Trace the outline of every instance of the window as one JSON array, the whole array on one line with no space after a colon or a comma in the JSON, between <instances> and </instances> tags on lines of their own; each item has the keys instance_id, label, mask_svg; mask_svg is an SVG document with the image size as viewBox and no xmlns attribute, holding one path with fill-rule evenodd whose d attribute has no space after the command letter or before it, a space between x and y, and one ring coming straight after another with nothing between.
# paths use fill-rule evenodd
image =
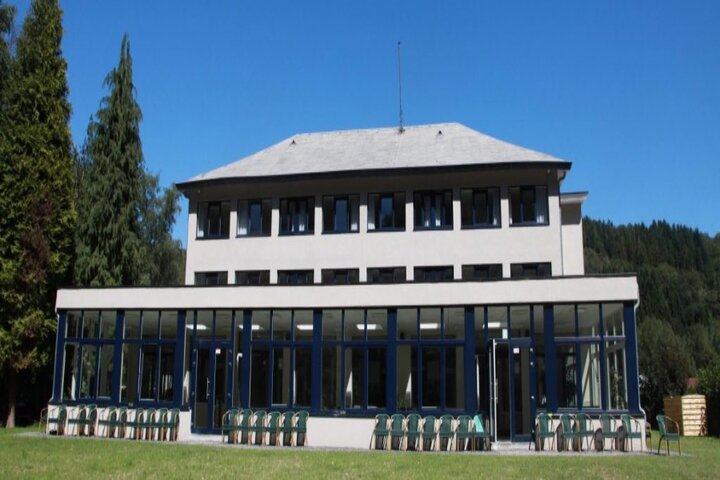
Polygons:
<instances>
[{"instance_id":1,"label":"window","mask_svg":"<svg viewBox=\"0 0 720 480\"><path fill-rule=\"evenodd\" d=\"M463 228L496 227L500 227L500 193L498 188L488 188L484 189L464 189L460 191L461 201L461 224Z\"/></svg>"},{"instance_id":2,"label":"window","mask_svg":"<svg viewBox=\"0 0 720 480\"><path fill-rule=\"evenodd\" d=\"M499 279L502 278L502 264L481 264L477 265L462 265L462 280L471 280L478 281Z\"/></svg>"},{"instance_id":3,"label":"window","mask_svg":"<svg viewBox=\"0 0 720 480\"><path fill-rule=\"evenodd\" d=\"M227 272L195 272L195 285L200 286L208 286L227 285Z\"/></svg>"},{"instance_id":4,"label":"window","mask_svg":"<svg viewBox=\"0 0 720 480\"><path fill-rule=\"evenodd\" d=\"M222 238L229 238L230 202L202 202L198 203L197 220L197 238L213 239Z\"/></svg>"},{"instance_id":5,"label":"window","mask_svg":"<svg viewBox=\"0 0 720 480\"><path fill-rule=\"evenodd\" d=\"M359 283L359 269L322 269L322 283L325 284L338 285L351 284L355 284Z\"/></svg>"},{"instance_id":6,"label":"window","mask_svg":"<svg viewBox=\"0 0 720 480\"><path fill-rule=\"evenodd\" d=\"M284 235L301 234L310 234L314 232L314 197L307 197L303 198L280 199L280 233Z\"/></svg>"},{"instance_id":7,"label":"window","mask_svg":"<svg viewBox=\"0 0 720 480\"><path fill-rule=\"evenodd\" d=\"M313 270L280 270L278 273L278 284L283 285L308 285L314 283L314 274Z\"/></svg>"},{"instance_id":8,"label":"window","mask_svg":"<svg viewBox=\"0 0 720 480\"><path fill-rule=\"evenodd\" d=\"M405 230L405 196L404 192L396 192L398 193L368 194L368 231L384 231Z\"/></svg>"},{"instance_id":9,"label":"window","mask_svg":"<svg viewBox=\"0 0 720 480\"><path fill-rule=\"evenodd\" d=\"M359 195L350 195L348 196L325 196L323 199L323 233L338 233L359 232Z\"/></svg>"},{"instance_id":10,"label":"window","mask_svg":"<svg viewBox=\"0 0 720 480\"><path fill-rule=\"evenodd\" d=\"M235 283L238 285L269 285L270 270L247 270L245 271L235 271Z\"/></svg>"},{"instance_id":11,"label":"window","mask_svg":"<svg viewBox=\"0 0 720 480\"><path fill-rule=\"evenodd\" d=\"M528 187L509 187L511 214L510 225L531 225L548 224L548 217L547 213L548 207L547 190L547 186L532 186Z\"/></svg>"},{"instance_id":12,"label":"window","mask_svg":"<svg viewBox=\"0 0 720 480\"><path fill-rule=\"evenodd\" d=\"M386 268L368 268L367 273L367 283L401 283L406 281L406 267L388 267Z\"/></svg>"},{"instance_id":13,"label":"window","mask_svg":"<svg viewBox=\"0 0 720 480\"><path fill-rule=\"evenodd\" d=\"M415 221L414 225L416 230L427 229L451 229L453 224L452 203L452 193L449 189L444 191L415 192L414 197L414 217Z\"/></svg>"},{"instance_id":14,"label":"window","mask_svg":"<svg viewBox=\"0 0 720 480\"><path fill-rule=\"evenodd\" d=\"M237 213L238 217L237 228L237 236L269 236L271 233L271 222L272 202L268 199L263 200L240 200L238 203Z\"/></svg>"},{"instance_id":15,"label":"window","mask_svg":"<svg viewBox=\"0 0 720 480\"><path fill-rule=\"evenodd\" d=\"M453 281L453 266L434 266L432 267L415 267L414 272L414 280L417 282L434 282Z\"/></svg>"},{"instance_id":16,"label":"window","mask_svg":"<svg viewBox=\"0 0 720 480\"><path fill-rule=\"evenodd\" d=\"M511 278L540 278L549 277L552 275L551 270L551 263L547 262L541 263L513 264L511 266Z\"/></svg>"}]
</instances>

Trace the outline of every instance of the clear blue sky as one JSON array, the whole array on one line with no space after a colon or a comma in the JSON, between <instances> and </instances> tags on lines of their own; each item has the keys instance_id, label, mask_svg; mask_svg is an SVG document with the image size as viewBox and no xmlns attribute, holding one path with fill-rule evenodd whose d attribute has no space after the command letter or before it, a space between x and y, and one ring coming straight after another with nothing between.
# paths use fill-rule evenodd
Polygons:
<instances>
[{"instance_id":1,"label":"clear blue sky","mask_svg":"<svg viewBox=\"0 0 720 480\"><path fill-rule=\"evenodd\" d=\"M299 132L389 126L398 123L396 41L403 43L404 110L407 124L456 121L487 134L572 161L574 166L563 186L563 191L590 190L584 214L621 223L660 220L686 224L714 235L720 231L720 2L716 1L436 1L330 1L324 2L222 1L67 1L60 1L65 13L63 51L68 63L73 139L82 144L88 119L97 109L104 92L102 79L117 62L122 33L129 32L138 98L145 117L141 128L146 164L167 185L235 160ZM174 234L186 242L186 200ZM29 1L11 0L24 14Z\"/></svg>"}]
</instances>

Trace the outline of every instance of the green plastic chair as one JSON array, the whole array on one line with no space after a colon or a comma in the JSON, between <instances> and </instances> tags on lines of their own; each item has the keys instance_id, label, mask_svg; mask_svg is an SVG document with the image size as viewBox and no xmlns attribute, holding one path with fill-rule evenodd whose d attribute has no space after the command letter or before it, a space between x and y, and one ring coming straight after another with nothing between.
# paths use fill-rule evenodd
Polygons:
<instances>
[{"instance_id":1,"label":"green plastic chair","mask_svg":"<svg viewBox=\"0 0 720 480\"><path fill-rule=\"evenodd\" d=\"M100 418L98 421L98 434L102 433L105 437L110 438L114 436L117 423L116 419L117 415L116 408L111 406L107 411L104 418ZM103 428L101 433L101 427Z\"/></svg>"},{"instance_id":2,"label":"green plastic chair","mask_svg":"<svg viewBox=\"0 0 720 480\"><path fill-rule=\"evenodd\" d=\"M147 408L145 412L144 424L142 429L143 431L143 438L146 440L154 440L154 430L156 423L155 418L156 414L156 410L153 408Z\"/></svg>"},{"instance_id":3,"label":"green plastic chair","mask_svg":"<svg viewBox=\"0 0 720 480\"><path fill-rule=\"evenodd\" d=\"M544 412L542 412L537 414L533 433L530 446L534 444L536 451L544 450L545 442L546 439L551 439L551 450L554 448L556 435L552 428L552 420L550 415Z\"/></svg>"},{"instance_id":4,"label":"green plastic chair","mask_svg":"<svg viewBox=\"0 0 720 480\"><path fill-rule=\"evenodd\" d=\"M473 439L474 435L472 418L467 415L460 415L457 419L457 423L455 429L455 448L459 451L468 449L468 442L469 442L471 450L474 450L474 443Z\"/></svg>"},{"instance_id":5,"label":"green plastic chair","mask_svg":"<svg viewBox=\"0 0 720 480\"><path fill-rule=\"evenodd\" d=\"M393 449L402 450L407 447L405 440L406 438L406 418L401 414L394 414L390 417L389 438L390 441L388 446L391 450Z\"/></svg>"},{"instance_id":6,"label":"green plastic chair","mask_svg":"<svg viewBox=\"0 0 720 480\"><path fill-rule=\"evenodd\" d=\"M59 405L56 409L51 411L52 407L43 409L41 412L39 424L40 426L45 425L44 431L47 433L52 433L54 432L58 435L63 435L65 431L65 427L67 418L67 410L65 405ZM55 430L51 429L52 424L57 426Z\"/></svg>"},{"instance_id":7,"label":"green plastic chair","mask_svg":"<svg viewBox=\"0 0 720 480\"><path fill-rule=\"evenodd\" d=\"M165 425L166 430L167 428L168 441L177 441L179 424L179 420L180 410L175 408L169 410L166 418Z\"/></svg>"},{"instance_id":8,"label":"green plastic chair","mask_svg":"<svg viewBox=\"0 0 720 480\"><path fill-rule=\"evenodd\" d=\"M588 451L590 448L590 442L594 435L594 431L592 428L592 421L588 415L584 413L577 413L575 417L575 421L577 425L577 432L580 438L580 448L582 451L582 443L583 439L585 439Z\"/></svg>"},{"instance_id":9,"label":"green plastic chair","mask_svg":"<svg viewBox=\"0 0 720 480\"><path fill-rule=\"evenodd\" d=\"M85 422L86 427L88 436L94 436L96 433L97 422L98 412L97 405L91 403L88 407L88 413Z\"/></svg>"},{"instance_id":10,"label":"green plastic chair","mask_svg":"<svg viewBox=\"0 0 720 480\"><path fill-rule=\"evenodd\" d=\"M436 425L437 419L434 415L430 415L423 418L423 425L421 437L422 441L422 451L431 451L436 448L437 444L437 432Z\"/></svg>"},{"instance_id":11,"label":"green plastic chair","mask_svg":"<svg viewBox=\"0 0 720 480\"><path fill-rule=\"evenodd\" d=\"M279 430L280 436L280 445L284 446L287 445L292 446L293 444L294 423L295 419L295 415L293 411L287 411L282 414L281 419Z\"/></svg>"},{"instance_id":12,"label":"green plastic chair","mask_svg":"<svg viewBox=\"0 0 720 480\"><path fill-rule=\"evenodd\" d=\"M405 424L405 450L409 449L418 450L419 446L418 443L422 435L421 428L421 415L414 413L408 415Z\"/></svg>"},{"instance_id":13,"label":"green plastic chair","mask_svg":"<svg viewBox=\"0 0 720 480\"><path fill-rule=\"evenodd\" d=\"M281 412L275 411L268 413L266 425L263 433L267 435L267 445L279 446L279 441L280 437L279 432L280 425L282 418Z\"/></svg>"},{"instance_id":14,"label":"green plastic chair","mask_svg":"<svg viewBox=\"0 0 720 480\"><path fill-rule=\"evenodd\" d=\"M438 433L439 441L438 446L438 450L452 450L454 435L454 417L451 415L442 415L439 422Z\"/></svg>"},{"instance_id":15,"label":"green plastic chair","mask_svg":"<svg viewBox=\"0 0 720 480\"><path fill-rule=\"evenodd\" d=\"M616 421L614 417L610 414L605 413L600 415L600 423L601 427L600 431L602 450L606 449L605 448L605 443L607 439L613 440L617 449L617 443L618 433L615 427Z\"/></svg>"},{"instance_id":16,"label":"green plastic chair","mask_svg":"<svg viewBox=\"0 0 720 480\"><path fill-rule=\"evenodd\" d=\"M130 438L138 440L142 438L142 431L144 424L145 412L143 408L138 408L134 410L134 415L131 421L128 417L127 426L130 433Z\"/></svg>"},{"instance_id":17,"label":"green plastic chair","mask_svg":"<svg viewBox=\"0 0 720 480\"><path fill-rule=\"evenodd\" d=\"M310 412L303 410L296 413L295 417L295 421L294 430L296 439L295 444L297 446L307 446L308 443L307 424Z\"/></svg>"},{"instance_id":18,"label":"green plastic chair","mask_svg":"<svg viewBox=\"0 0 720 480\"><path fill-rule=\"evenodd\" d=\"M558 444L558 450L568 450L572 448L572 442L577 441L577 448L580 452L582 449L580 433L573 428L573 415L569 414L562 414L560 417L561 426L560 435L562 442Z\"/></svg>"},{"instance_id":19,"label":"green plastic chair","mask_svg":"<svg viewBox=\"0 0 720 480\"><path fill-rule=\"evenodd\" d=\"M225 438L227 435L227 443L236 443L237 439L237 432L235 428L236 418L238 411L237 409L230 409L223 414L221 422L221 443L225 443Z\"/></svg>"},{"instance_id":20,"label":"green plastic chair","mask_svg":"<svg viewBox=\"0 0 720 480\"><path fill-rule=\"evenodd\" d=\"M660 452L660 448L663 441L666 441L666 450L668 457L670 454L670 449L669 445L670 441L677 442L678 448L678 455L681 455L680 436L679 424L671 418L664 415L657 415L656 418L660 435L658 446L658 455Z\"/></svg>"},{"instance_id":21,"label":"green plastic chair","mask_svg":"<svg viewBox=\"0 0 720 480\"><path fill-rule=\"evenodd\" d=\"M253 420L250 428L253 435L253 444L258 445L264 445L264 435L266 424L266 420L267 412L263 410L259 410L254 413Z\"/></svg>"},{"instance_id":22,"label":"green plastic chair","mask_svg":"<svg viewBox=\"0 0 720 480\"><path fill-rule=\"evenodd\" d=\"M643 447L641 426L639 421L628 414L621 414L621 421L624 434L624 450L627 451L629 445L631 452L633 449L633 439L640 439L640 448L642 453Z\"/></svg>"},{"instance_id":23,"label":"green plastic chair","mask_svg":"<svg viewBox=\"0 0 720 480\"><path fill-rule=\"evenodd\" d=\"M483 450L490 450L490 436L489 423L482 412L478 412L473 418L473 445L480 439L479 448Z\"/></svg>"},{"instance_id":24,"label":"green plastic chair","mask_svg":"<svg viewBox=\"0 0 720 480\"><path fill-rule=\"evenodd\" d=\"M69 418L67 422L68 424L68 433L80 436L84 434L85 426L85 421L87 414L86 405L82 404L77 404L76 409L74 417ZM71 426L76 426L73 433Z\"/></svg>"},{"instance_id":25,"label":"green plastic chair","mask_svg":"<svg viewBox=\"0 0 720 480\"><path fill-rule=\"evenodd\" d=\"M387 449L388 444L387 440L390 433L388 426L389 416L386 414L379 414L375 416L375 424L370 442L370 449L378 449L383 450Z\"/></svg>"},{"instance_id":26,"label":"green plastic chair","mask_svg":"<svg viewBox=\"0 0 720 480\"><path fill-rule=\"evenodd\" d=\"M251 444L250 436L252 432L252 426L253 414L252 410L248 409L242 409L239 414L239 418L237 426L237 430L239 433L238 443L243 444Z\"/></svg>"},{"instance_id":27,"label":"green plastic chair","mask_svg":"<svg viewBox=\"0 0 720 480\"><path fill-rule=\"evenodd\" d=\"M152 423L153 435L154 440L162 441L165 433L164 424L166 420L167 416L169 412L167 408L161 408L156 411L155 417Z\"/></svg>"},{"instance_id":28,"label":"green plastic chair","mask_svg":"<svg viewBox=\"0 0 720 480\"><path fill-rule=\"evenodd\" d=\"M115 422L116 432L116 438L125 438L126 432L126 427L128 416L127 407L120 407L116 409L116 413L117 413Z\"/></svg>"}]
</instances>

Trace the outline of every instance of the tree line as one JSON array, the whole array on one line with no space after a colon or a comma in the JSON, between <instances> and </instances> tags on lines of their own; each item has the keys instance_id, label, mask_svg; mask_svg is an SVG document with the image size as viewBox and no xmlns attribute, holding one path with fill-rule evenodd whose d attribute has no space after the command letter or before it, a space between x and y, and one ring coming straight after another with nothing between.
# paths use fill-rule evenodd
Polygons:
<instances>
[{"instance_id":1,"label":"tree line","mask_svg":"<svg viewBox=\"0 0 720 480\"><path fill-rule=\"evenodd\" d=\"M0 381L6 393L1 415L7 427L14 427L19 396L31 420L35 407L47 402L56 324L54 309L56 290L62 286L168 285L183 284L184 254L181 243L170 235L179 207L179 192L172 186L161 190L158 177L146 171L140 136L141 111L136 98L128 36L122 38L118 64L103 81L108 93L89 123L86 138L80 149L73 144L69 126L71 107L68 99L67 64L62 52L62 13L57 0L33 0L19 32L15 29L16 8L0 0Z\"/></svg>"}]
</instances>

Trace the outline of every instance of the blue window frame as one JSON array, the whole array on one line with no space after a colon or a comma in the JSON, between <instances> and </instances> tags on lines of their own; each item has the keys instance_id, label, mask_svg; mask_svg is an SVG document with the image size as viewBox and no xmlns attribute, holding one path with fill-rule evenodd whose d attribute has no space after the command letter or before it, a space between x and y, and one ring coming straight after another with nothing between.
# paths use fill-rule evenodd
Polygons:
<instances>
[{"instance_id":1,"label":"blue window frame","mask_svg":"<svg viewBox=\"0 0 720 480\"><path fill-rule=\"evenodd\" d=\"M242 200L238 201L237 214L238 218L237 227L237 236L241 237L250 236L269 236L271 233L271 224L272 202L269 198L262 200Z\"/></svg>"},{"instance_id":2,"label":"blue window frame","mask_svg":"<svg viewBox=\"0 0 720 480\"><path fill-rule=\"evenodd\" d=\"M314 197L304 197L300 198L280 199L280 235L291 235L312 234L314 231Z\"/></svg>"},{"instance_id":3,"label":"blue window frame","mask_svg":"<svg viewBox=\"0 0 720 480\"><path fill-rule=\"evenodd\" d=\"M368 214L368 231L404 231L406 227L405 214L405 192L395 192L393 193L370 193L367 198Z\"/></svg>"},{"instance_id":4,"label":"blue window frame","mask_svg":"<svg viewBox=\"0 0 720 480\"><path fill-rule=\"evenodd\" d=\"M199 202L197 209L197 231L196 235L198 239L218 239L229 238L230 201L215 201L213 202Z\"/></svg>"},{"instance_id":5,"label":"blue window frame","mask_svg":"<svg viewBox=\"0 0 720 480\"><path fill-rule=\"evenodd\" d=\"M323 197L323 233L347 233L359 231L359 195L341 195L339 196L327 196Z\"/></svg>"},{"instance_id":6,"label":"blue window frame","mask_svg":"<svg viewBox=\"0 0 720 480\"><path fill-rule=\"evenodd\" d=\"M452 190L440 190L436 191L414 192L414 225L416 230L452 229L453 225L453 213Z\"/></svg>"},{"instance_id":7,"label":"blue window frame","mask_svg":"<svg viewBox=\"0 0 720 480\"><path fill-rule=\"evenodd\" d=\"M536 225L546 225L549 223L548 214L548 189L546 185L538 186L525 186L509 187L510 207L510 226Z\"/></svg>"},{"instance_id":8,"label":"blue window frame","mask_svg":"<svg viewBox=\"0 0 720 480\"><path fill-rule=\"evenodd\" d=\"M500 215L500 192L499 188L484 188L482 189L463 189L460 191L461 205L461 224L462 228L498 228L501 226Z\"/></svg>"}]
</instances>

